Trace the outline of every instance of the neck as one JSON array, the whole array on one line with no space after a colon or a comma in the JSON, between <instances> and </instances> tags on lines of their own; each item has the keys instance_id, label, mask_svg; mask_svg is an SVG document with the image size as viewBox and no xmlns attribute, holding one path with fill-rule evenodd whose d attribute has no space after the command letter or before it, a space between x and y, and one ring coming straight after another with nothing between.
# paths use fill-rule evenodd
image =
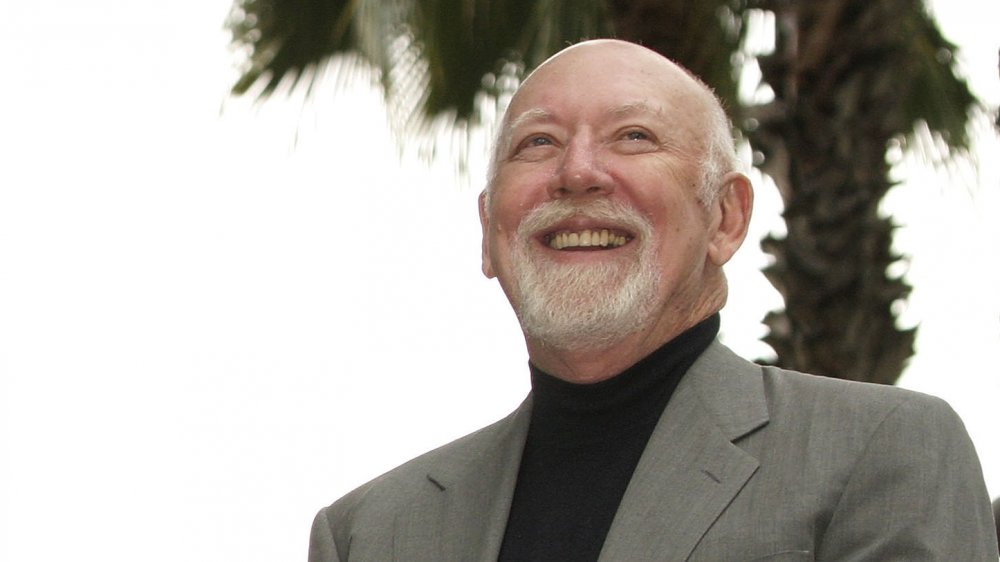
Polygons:
<instances>
[{"instance_id":1,"label":"neck","mask_svg":"<svg viewBox=\"0 0 1000 562\"><path fill-rule=\"evenodd\" d=\"M685 331L719 311L722 305L713 303L685 314L670 316L662 316L650 326L627 335L611 345L598 348L564 349L550 346L546 342L525 338L530 361L544 372L568 382L580 384L589 384L607 380L621 373Z\"/></svg>"},{"instance_id":2,"label":"neck","mask_svg":"<svg viewBox=\"0 0 1000 562\"><path fill-rule=\"evenodd\" d=\"M620 343L608 348L576 350L564 350L547 346L542 342L527 341L527 345L530 361L545 372L564 381L579 384L588 384L600 382L611 378L625 370L650 352L642 341L631 341L635 339L631 337Z\"/></svg>"}]
</instances>

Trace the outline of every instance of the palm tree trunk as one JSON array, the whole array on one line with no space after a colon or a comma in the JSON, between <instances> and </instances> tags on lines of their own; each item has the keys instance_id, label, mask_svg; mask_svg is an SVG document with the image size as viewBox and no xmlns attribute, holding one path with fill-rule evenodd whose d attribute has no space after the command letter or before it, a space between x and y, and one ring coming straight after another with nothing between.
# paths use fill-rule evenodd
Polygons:
<instances>
[{"instance_id":1,"label":"palm tree trunk","mask_svg":"<svg viewBox=\"0 0 1000 562\"><path fill-rule=\"evenodd\" d=\"M784 298L785 310L772 312L764 319L770 333L764 339L777 353L777 363L784 367L828 376L890 384L896 381L913 351L915 329L899 329L894 311L911 289L902 279L889 277L886 269L900 258L891 251L893 222L879 213L879 204L892 185L885 153L890 140L912 128L896 109L905 85L898 82L907 62L904 31L899 24L899 14L923 9L916 0L825 0L821 2L763 2L777 17L778 34L775 53L760 61L764 80L774 89L775 100L760 112L759 126L750 133L751 144L765 154L764 171L774 178L784 200L787 236L765 238L761 247L776 259L764 272Z\"/></svg>"}]
</instances>

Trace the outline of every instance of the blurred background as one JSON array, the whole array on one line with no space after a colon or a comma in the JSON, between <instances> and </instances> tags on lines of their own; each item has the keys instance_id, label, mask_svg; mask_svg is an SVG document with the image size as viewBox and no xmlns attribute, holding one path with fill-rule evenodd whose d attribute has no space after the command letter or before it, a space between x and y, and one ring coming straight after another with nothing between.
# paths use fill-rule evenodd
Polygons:
<instances>
[{"instance_id":1,"label":"blurred background","mask_svg":"<svg viewBox=\"0 0 1000 562\"><path fill-rule=\"evenodd\" d=\"M475 205L484 174L490 126L405 137L387 112L377 72L348 65L319 74L310 97L300 87L254 102L259 85L244 96L230 96L243 54L230 46L228 0L167 4L98 0L8 5L0 25L0 62L4 71L0 110L0 560L274 561L304 559L309 525L315 510L394 465L503 416L520 402L528 388L525 354L517 325L498 286L479 271L480 232ZM1000 144L989 117L970 126L973 158L935 166L914 150L890 154L896 182L880 208L896 222L894 249L906 257L895 271L914 287L907 303L896 308L901 327L919 326L912 356L897 384L946 398L962 416L979 451L992 497L1000 496L1000 444L995 427L1000 381L995 355L1000 343L1000 226ZM732 292L723 316L723 341L747 357L773 357L761 319L783 301L759 271L770 262L757 241L783 231L781 198L774 184L755 173L757 200L750 238L728 270ZM944 36L958 46L957 70L988 109L1000 104L996 32L1000 5L969 0L936 0L929 5Z\"/></svg>"}]
</instances>

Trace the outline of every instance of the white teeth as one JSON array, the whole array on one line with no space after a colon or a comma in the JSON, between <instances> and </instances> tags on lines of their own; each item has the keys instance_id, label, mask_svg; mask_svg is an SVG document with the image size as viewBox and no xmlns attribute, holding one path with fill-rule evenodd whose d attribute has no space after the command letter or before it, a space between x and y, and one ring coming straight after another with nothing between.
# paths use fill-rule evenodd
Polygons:
<instances>
[{"instance_id":1,"label":"white teeth","mask_svg":"<svg viewBox=\"0 0 1000 562\"><path fill-rule=\"evenodd\" d=\"M605 228L599 231L593 230L584 230L576 232L562 232L550 236L547 243L549 247L558 250L575 247L590 247L594 246L609 247L615 248L623 245L628 241L624 235L617 234L610 232Z\"/></svg>"}]
</instances>

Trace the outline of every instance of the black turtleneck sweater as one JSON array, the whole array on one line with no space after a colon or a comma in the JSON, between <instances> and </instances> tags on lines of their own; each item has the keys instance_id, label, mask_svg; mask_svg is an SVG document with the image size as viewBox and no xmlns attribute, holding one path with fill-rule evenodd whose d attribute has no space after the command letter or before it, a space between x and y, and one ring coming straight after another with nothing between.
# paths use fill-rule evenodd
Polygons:
<instances>
[{"instance_id":1,"label":"black turtleneck sweater","mask_svg":"<svg viewBox=\"0 0 1000 562\"><path fill-rule=\"evenodd\" d=\"M583 385L564 382L530 365L533 403L529 429L511 508L498 562L581 562L596 561L629 481L654 427L682 376L717 335L720 321L717 313L678 336L617 376L597 383Z\"/></svg>"}]
</instances>

